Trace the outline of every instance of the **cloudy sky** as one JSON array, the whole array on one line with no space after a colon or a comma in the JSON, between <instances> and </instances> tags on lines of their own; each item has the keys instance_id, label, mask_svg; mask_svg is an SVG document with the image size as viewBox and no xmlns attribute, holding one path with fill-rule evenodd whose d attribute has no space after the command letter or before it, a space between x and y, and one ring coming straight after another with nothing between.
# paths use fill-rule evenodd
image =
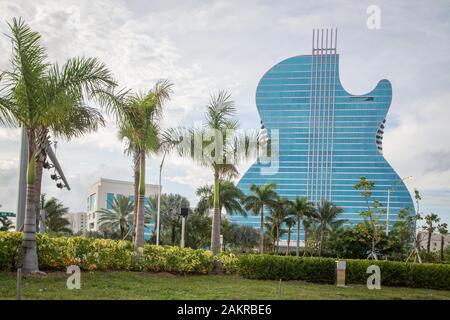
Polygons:
<instances>
[{"instance_id":1,"label":"cloudy sky","mask_svg":"<svg viewBox=\"0 0 450 320\"><path fill-rule=\"evenodd\" d=\"M384 141L384 155L401 176L414 176L407 183L411 192L416 186L423 194L423 211L437 213L450 224L450 77L449 0L421 1L266 1L145 1L141 0L87 1L14 1L0 0L0 71L9 68L10 41L2 34L8 33L6 22L13 17L23 17L33 29L41 33L51 61L63 62L71 56L95 56L106 63L123 86L137 90L147 90L160 78L170 79L175 85L175 93L165 112L164 126L190 125L202 120L202 113L211 93L225 88L231 92L238 107L238 115L243 128L259 128L259 122L255 102L256 84L266 70L281 60L291 56L310 53L312 28L338 27L339 31L340 75L344 87L353 94L362 94L370 91L380 79L387 78L392 82L394 95L388 118ZM132 180L131 160L123 154L123 145L117 138L116 128L110 123L98 132L70 142L58 141L57 155L69 180L72 191L58 190L47 176L44 181L43 191L62 200L73 211L85 210L87 188L99 177ZM16 202L19 150L19 133L17 129L0 128L0 202L5 210L16 211ZM211 181L211 172L173 156L168 159L163 174L164 191L182 193L196 204L195 187ZM366 22L369 16L366 10L371 4L380 7L381 21L380 29L368 29ZM158 156L148 160L147 181L154 184L157 180Z\"/></svg>"}]
</instances>

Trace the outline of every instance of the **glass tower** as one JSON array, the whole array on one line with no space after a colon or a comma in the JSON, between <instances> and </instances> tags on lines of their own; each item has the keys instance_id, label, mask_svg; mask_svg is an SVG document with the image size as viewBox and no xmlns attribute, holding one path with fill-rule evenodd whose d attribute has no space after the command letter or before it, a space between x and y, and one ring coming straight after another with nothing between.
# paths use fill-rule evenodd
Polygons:
<instances>
[{"instance_id":1,"label":"glass tower","mask_svg":"<svg viewBox=\"0 0 450 320\"><path fill-rule=\"evenodd\" d=\"M386 208L390 191L389 226L393 225L400 210L406 208L414 209L411 196L401 179L383 156L382 142L386 116L392 99L392 88L389 80L381 80L372 91L364 95L352 95L343 88L339 78L339 56L336 50L336 32L332 30L317 30L313 35L313 45L312 54L292 57L280 62L267 71L259 82L256 93L256 103L264 130L273 145L278 144L278 157L277 170L268 173L263 170L270 165L256 161L240 179L238 185L247 195L252 184L262 185L273 182L277 184L277 191L280 196L292 199L303 195L315 204L326 199L343 208L344 212L339 218L349 219L350 224L355 224L364 220L358 213L367 209L365 201L354 187L362 176L375 183L372 199L380 201L382 206ZM249 213L248 217L230 215L229 219L235 223L249 224L255 227L259 227L259 218ZM292 240L296 240L296 231L292 230ZM384 224L386 213L379 217Z\"/></svg>"}]
</instances>

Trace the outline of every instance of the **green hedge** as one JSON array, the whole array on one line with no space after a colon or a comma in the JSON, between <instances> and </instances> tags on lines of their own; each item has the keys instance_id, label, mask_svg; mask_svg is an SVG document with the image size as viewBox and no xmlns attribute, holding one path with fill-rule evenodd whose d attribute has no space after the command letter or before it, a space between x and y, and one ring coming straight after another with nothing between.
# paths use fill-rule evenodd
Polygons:
<instances>
[{"instance_id":1,"label":"green hedge","mask_svg":"<svg viewBox=\"0 0 450 320\"><path fill-rule=\"evenodd\" d=\"M318 258L288 257L265 255L248 255L239 257L238 268L241 276L252 279L295 280L300 280L317 283L326 283L331 284L335 283L336 275L336 259L328 258ZM346 273L346 283L353 284L366 284L367 278L371 275L366 273L367 269L370 265L379 265L381 273L381 286L396 286L450 290L450 265L434 264L424 264L384 261L362 260L347 260Z\"/></svg>"},{"instance_id":2,"label":"green hedge","mask_svg":"<svg viewBox=\"0 0 450 320\"><path fill-rule=\"evenodd\" d=\"M83 270L121 270L158 272L163 271L174 273L205 274L211 270L213 258L209 251L175 247L158 247L150 245L145 245L140 259L135 258L132 242L103 239L97 239L81 237L54 237L38 234L37 239L39 266L41 270L65 270L68 265L77 265ZM22 233L10 232L0 232L0 270L9 271L14 270L17 260L17 253L22 241Z\"/></svg>"}]
</instances>

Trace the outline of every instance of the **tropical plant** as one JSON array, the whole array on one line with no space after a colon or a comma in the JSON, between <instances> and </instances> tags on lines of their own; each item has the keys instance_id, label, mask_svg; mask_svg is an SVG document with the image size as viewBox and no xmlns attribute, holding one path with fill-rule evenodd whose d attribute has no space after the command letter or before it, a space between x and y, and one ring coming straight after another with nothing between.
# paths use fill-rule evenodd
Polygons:
<instances>
[{"instance_id":1,"label":"tropical plant","mask_svg":"<svg viewBox=\"0 0 450 320\"><path fill-rule=\"evenodd\" d=\"M231 181L225 180L219 180L219 207L221 213L225 209L228 214L233 214L237 213L245 215L246 211L242 207L241 203L245 196L243 192ZM197 209L199 212L206 213L214 207L214 185L205 185L200 187L196 191L196 195L200 197L200 199L197 205Z\"/></svg>"},{"instance_id":2,"label":"tropical plant","mask_svg":"<svg viewBox=\"0 0 450 320\"><path fill-rule=\"evenodd\" d=\"M253 249L257 245L259 238L259 232L251 226L247 225L242 225L234 224L230 223L227 230L223 232L224 243L229 247L238 249L240 252L245 253Z\"/></svg>"},{"instance_id":3,"label":"tropical plant","mask_svg":"<svg viewBox=\"0 0 450 320\"><path fill-rule=\"evenodd\" d=\"M221 91L216 95L212 95L208 105L203 126L189 129L184 128L180 128L167 131L168 140L181 140L177 147L180 156L188 157L200 165L212 169L214 180L214 186L213 205L214 211L211 236L211 250L213 255L217 255L220 251L221 218L220 205L220 180L236 176L238 172L236 166L240 160L249 156L251 151L250 137L246 135L240 135L237 133L238 125L238 121L234 119L236 108L234 101L231 99L231 95L225 91Z\"/></svg>"},{"instance_id":4,"label":"tropical plant","mask_svg":"<svg viewBox=\"0 0 450 320\"><path fill-rule=\"evenodd\" d=\"M315 209L313 203L309 202L306 197L298 197L292 201L291 208L292 213L296 219L297 234L296 247L296 256L299 256L300 240L301 231L301 227L305 218L311 216ZM305 239L305 247L306 245L306 237ZM303 232L306 233L306 231Z\"/></svg>"},{"instance_id":5,"label":"tropical plant","mask_svg":"<svg viewBox=\"0 0 450 320\"><path fill-rule=\"evenodd\" d=\"M447 223L442 223L437 226L438 232L439 232L441 237L440 246L440 263L443 263L444 261L444 254L445 238L448 234L448 227Z\"/></svg>"},{"instance_id":6,"label":"tropical plant","mask_svg":"<svg viewBox=\"0 0 450 320\"><path fill-rule=\"evenodd\" d=\"M277 198L276 188L276 184L271 183L261 186L259 186L254 184L250 186L250 193L243 201L245 209L250 211L256 215L260 214L260 230L259 251L262 255L264 251L264 228L265 224L264 219L264 211L265 207L269 207L274 204Z\"/></svg>"},{"instance_id":7,"label":"tropical plant","mask_svg":"<svg viewBox=\"0 0 450 320\"><path fill-rule=\"evenodd\" d=\"M295 224L296 226L297 221L294 217L287 217L285 220L286 227L288 228L287 239L287 244L286 255L289 255L290 253L291 231ZM296 237L299 237L299 233L298 236Z\"/></svg>"},{"instance_id":8,"label":"tropical plant","mask_svg":"<svg viewBox=\"0 0 450 320\"><path fill-rule=\"evenodd\" d=\"M368 217L368 223L370 224L372 236L371 237L371 250L367 258L372 258L375 260L377 260L376 246L380 240L379 233L380 235L380 222L377 216L379 212L381 206L380 202L376 200L371 204L370 203L374 187L375 189L375 183L366 179L365 177L361 177L358 183L354 185L354 188L359 191L361 195L364 199L366 203L367 210L359 213L366 221Z\"/></svg>"},{"instance_id":9,"label":"tropical plant","mask_svg":"<svg viewBox=\"0 0 450 320\"><path fill-rule=\"evenodd\" d=\"M53 197L46 201L46 195L41 193L40 209L45 210L45 217L46 233L72 233L70 226L70 221L65 217L68 213L68 208L63 205L61 201Z\"/></svg>"},{"instance_id":10,"label":"tropical plant","mask_svg":"<svg viewBox=\"0 0 450 320\"><path fill-rule=\"evenodd\" d=\"M277 197L276 201L269 206L270 210L270 214L267 218L266 226L272 239L273 246L274 252L279 252L279 242L280 238L286 231L281 227L286 221L289 217L289 212L291 203L287 198Z\"/></svg>"},{"instance_id":11,"label":"tropical plant","mask_svg":"<svg viewBox=\"0 0 450 320\"><path fill-rule=\"evenodd\" d=\"M45 159L49 130L57 136L62 136L69 139L96 129L98 124L103 124L103 118L99 112L86 106L86 99L97 97L99 93L104 91L115 85L115 83L106 67L96 59L88 58L76 58L68 60L61 68L56 64L50 64L45 61L47 57L45 49L40 43L41 38L39 33L33 31L20 19L14 19L9 24L12 47L11 70L0 73L0 122L5 125L14 126L19 125L26 131L28 138L28 160L26 202L26 211L23 228L25 235L23 242L22 255L21 259L23 273L38 271L38 263L36 249L37 210L39 206L42 169Z\"/></svg>"},{"instance_id":12,"label":"tropical plant","mask_svg":"<svg viewBox=\"0 0 450 320\"><path fill-rule=\"evenodd\" d=\"M107 209L103 208L97 211L99 216L98 220L100 228L104 230L107 229L111 230L115 232L119 231L121 239L125 239L132 223L131 219L134 208L134 202L130 198L123 195L115 195L111 204L111 209Z\"/></svg>"},{"instance_id":13,"label":"tropical plant","mask_svg":"<svg viewBox=\"0 0 450 320\"><path fill-rule=\"evenodd\" d=\"M180 223L181 217L180 215L182 207L189 207L190 205L189 201L184 197L178 194L163 194L161 197L161 228L162 232L170 232L171 237L170 244L175 246L176 238L176 229L180 227ZM186 220L190 220L189 218Z\"/></svg>"},{"instance_id":14,"label":"tropical plant","mask_svg":"<svg viewBox=\"0 0 450 320\"><path fill-rule=\"evenodd\" d=\"M165 102L170 99L173 84L167 80L161 80L156 83L154 87L146 93L129 93L123 96L118 103L122 105L121 110L124 110L123 121L120 126L119 137L123 140L127 141L126 153L133 155L135 206L134 213L134 242L136 251L144 246L145 184L145 169L146 155L150 153L157 153L161 145L161 135L160 122L162 114L162 107Z\"/></svg>"},{"instance_id":15,"label":"tropical plant","mask_svg":"<svg viewBox=\"0 0 450 320\"><path fill-rule=\"evenodd\" d=\"M319 243L319 250L318 254L321 258L323 249L325 232L331 228L333 228L334 223L335 224L338 217L344 210L340 207L333 205L333 203L327 200L324 200L320 202L316 211L312 213L313 219L318 223L319 227L320 236Z\"/></svg>"},{"instance_id":16,"label":"tropical plant","mask_svg":"<svg viewBox=\"0 0 450 320\"><path fill-rule=\"evenodd\" d=\"M425 224L422 228L427 232L428 236L427 241L427 253L430 253L431 239L432 235L436 230L436 224L439 223L440 219L437 214L433 213L430 213L424 217Z\"/></svg>"}]
</instances>

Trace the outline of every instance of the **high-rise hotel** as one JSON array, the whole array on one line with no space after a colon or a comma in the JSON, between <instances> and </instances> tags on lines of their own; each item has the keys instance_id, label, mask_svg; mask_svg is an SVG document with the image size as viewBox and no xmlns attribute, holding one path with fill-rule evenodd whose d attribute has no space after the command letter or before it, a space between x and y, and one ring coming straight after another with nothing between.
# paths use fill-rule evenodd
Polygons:
<instances>
[{"instance_id":1,"label":"high-rise hotel","mask_svg":"<svg viewBox=\"0 0 450 320\"><path fill-rule=\"evenodd\" d=\"M380 201L383 207L387 206L389 192L389 220L391 227L395 220L400 209L407 208L414 208L410 194L399 176L384 158L382 144L386 116L392 99L392 84L386 79L381 80L370 93L362 95L352 95L343 88L339 78L339 56L336 49L337 39L337 30L316 30L313 34L312 54L291 57L276 64L265 73L258 85L256 93L256 103L262 123L272 144L278 143L279 157L276 170L263 170L270 165L255 162L241 178L238 185L247 195L252 184L262 185L273 182L277 184L277 192L282 197L293 199L299 196L306 196L310 201L317 203L325 199L344 209L340 217L354 223L362 222L362 217L358 214L366 208L364 200L354 186L362 176L376 183L372 199ZM259 217L249 214L248 218L230 215L229 219L234 222L259 226ZM382 222L387 218L381 216ZM293 240L298 235L293 234Z\"/></svg>"}]
</instances>

